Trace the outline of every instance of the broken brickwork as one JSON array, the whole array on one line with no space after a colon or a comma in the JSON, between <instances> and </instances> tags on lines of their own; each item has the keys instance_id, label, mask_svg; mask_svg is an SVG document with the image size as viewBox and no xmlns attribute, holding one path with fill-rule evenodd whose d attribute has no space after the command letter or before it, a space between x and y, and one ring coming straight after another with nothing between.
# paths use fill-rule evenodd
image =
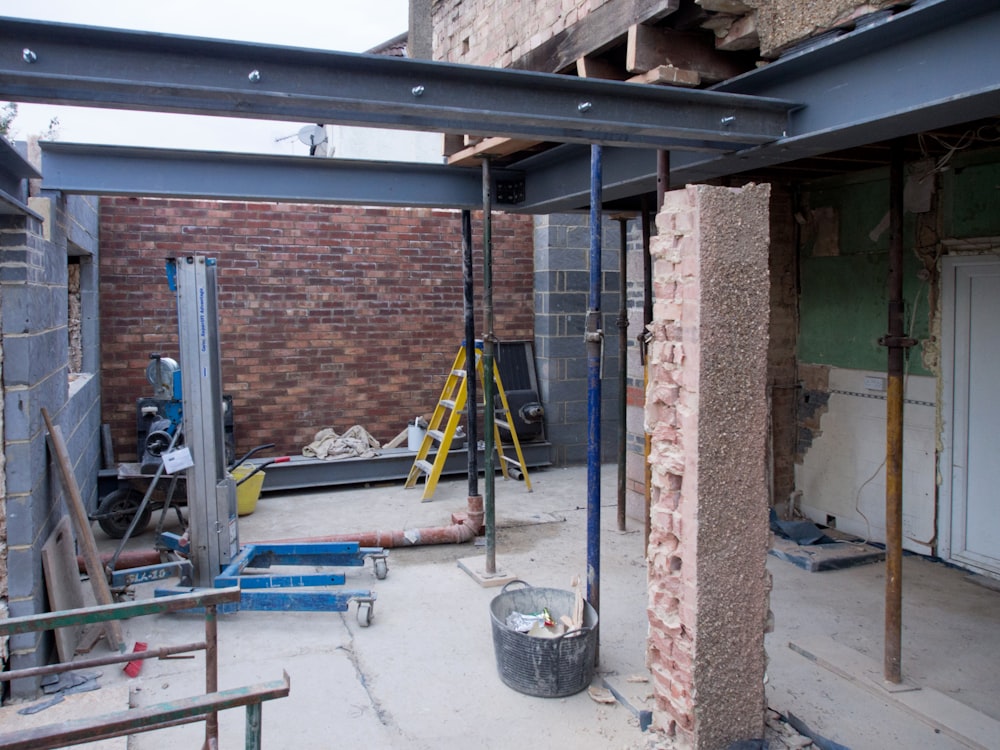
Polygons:
<instances>
[{"instance_id":1,"label":"broken brickwork","mask_svg":"<svg viewBox=\"0 0 1000 750\"><path fill-rule=\"evenodd\" d=\"M680 747L713 749L764 736L764 635L767 617L768 583L765 561L769 543L767 482L765 477L769 304L768 259L770 185L737 189L697 186L667 193L652 245L655 299L645 425L651 436L652 518L649 551L649 659L655 694L654 723Z\"/></svg>"}]
</instances>

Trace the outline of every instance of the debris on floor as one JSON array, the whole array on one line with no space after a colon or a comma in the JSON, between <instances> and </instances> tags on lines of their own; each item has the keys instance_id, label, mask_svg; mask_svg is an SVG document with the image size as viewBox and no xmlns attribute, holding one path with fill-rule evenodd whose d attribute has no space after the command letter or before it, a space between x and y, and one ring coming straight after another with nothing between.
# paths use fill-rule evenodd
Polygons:
<instances>
[{"instance_id":1,"label":"debris on floor","mask_svg":"<svg viewBox=\"0 0 1000 750\"><path fill-rule=\"evenodd\" d=\"M810 572L816 572L841 569L883 560L886 556L884 550L831 528L822 529L811 522L802 520L790 521L779 520L773 508L770 512L770 524L773 536L770 554Z\"/></svg>"},{"instance_id":2,"label":"debris on floor","mask_svg":"<svg viewBox=\"0 0 1000 750\"><path fill-rule=\"evenodd\" d=\"M50 697L17 710L19 715L32 715L62 702L66 695L97 690L101 687L97 681L101 673L88 673L71 671L55 675L49 675L42 678L42 692Z\"/></svg>"}]
</instances>

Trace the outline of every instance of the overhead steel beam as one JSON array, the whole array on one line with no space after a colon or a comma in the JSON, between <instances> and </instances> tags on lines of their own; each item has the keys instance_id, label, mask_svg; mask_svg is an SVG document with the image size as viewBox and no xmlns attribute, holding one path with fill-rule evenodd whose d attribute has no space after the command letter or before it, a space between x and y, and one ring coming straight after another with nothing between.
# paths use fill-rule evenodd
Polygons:
<instances>
[{"instance_id":1,"label":"overhead steel beam","mask_svg":"<svg viewBox=\"0 0 1000 750\"><path fill-rule=\"evenodd\" d=\"M43 188L78 194L106 194L236 200L474 209L480 207L482 188L480 170L428 164L377 162L308 157L275 156L85 145L43 142ZM495 170L498 183L523 180L520 175L503 170Z\"/></svg>"},{"instance_id":2,"label":"overhead steel beam","mask_svg":"<svg viewBox=\"0 0 1000 750\"><path fill-rule=\"evenodd\" d=\"M708 151L729 150L769 142L784 134L794 103L755 96L660 87L566 76L368 55L344 53L0 18L0 97L18 101L393 128L546 140Z\"/></svg>"},{"instance_id":3,"label":"overhead steel beam","mask_svg":"<svg viewBox=\"0 0 1000 750\"><path fill-rule=\"evenodd\" d=\"M918 4L883 21L825 41L720 85L717 90L799 101L805 106L792 112L787 135L771 143L733 153L712 155L671 152L671 184L693 183L769 167L816 155L1000 115L1000 7L995 0L935 0ZM587 205L587 152L575 146L563 146L512 166L525 171L527 199L520 210L539 213L581 209ZM616 197L651 192L655 183L655 156L620 149L605 150L605 172L622 176L610 189Z\"/></svg>"}]
</instances>

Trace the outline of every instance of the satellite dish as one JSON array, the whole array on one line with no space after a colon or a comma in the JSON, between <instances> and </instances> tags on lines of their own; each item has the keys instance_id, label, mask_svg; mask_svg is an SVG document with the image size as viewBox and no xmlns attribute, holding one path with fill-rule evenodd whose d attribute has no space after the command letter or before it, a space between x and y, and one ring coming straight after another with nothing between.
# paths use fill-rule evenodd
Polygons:
<instances>
[{"instance_id":1,"label":"satellite dish","mask_svg":"<svg viewBox=\"0 0 1000 750\"><path fill-rule=\"evenodd\" d=\"M310 154L314 153L316 148L327 142L326 132L323 125L318 124L316 125L308 125L303 127L299 130L298 137L301 142L310 147Z\"/></svg>"}]
</instances>

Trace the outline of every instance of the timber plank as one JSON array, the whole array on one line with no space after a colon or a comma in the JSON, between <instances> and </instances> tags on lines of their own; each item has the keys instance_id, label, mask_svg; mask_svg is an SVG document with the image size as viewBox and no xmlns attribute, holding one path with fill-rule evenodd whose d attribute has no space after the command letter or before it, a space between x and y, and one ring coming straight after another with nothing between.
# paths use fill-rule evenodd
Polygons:
<instances>
[{"instance_id":1,"label":"timber plank","mask_svg":"<svg viewBox=\"0 0 1000 750\"><path fill-rule=\"evenodd\" d=\"M564 71L573 67L579 58L605 51L625 36L631 24L658 20L676 11L680 5L680 0L611 0L588 14L575 24L563 30L513 62L510 67L516 69L555 73Z\"/></svg>"},{"instance_id":2,"label":"timber plank","mask_svg":"<svg viewBox=\"0 0 1000 750\"><path fill-rule=\"evenodd\" d=\"M644 73L664 64L697 72L705 82L715 82L728 79L739 75L747 70L744 64L730 56L715 49L712 37L697 32L681 32L634 23L627 32L626 67L630 73Z\"/></svg>"}]
</instances>

